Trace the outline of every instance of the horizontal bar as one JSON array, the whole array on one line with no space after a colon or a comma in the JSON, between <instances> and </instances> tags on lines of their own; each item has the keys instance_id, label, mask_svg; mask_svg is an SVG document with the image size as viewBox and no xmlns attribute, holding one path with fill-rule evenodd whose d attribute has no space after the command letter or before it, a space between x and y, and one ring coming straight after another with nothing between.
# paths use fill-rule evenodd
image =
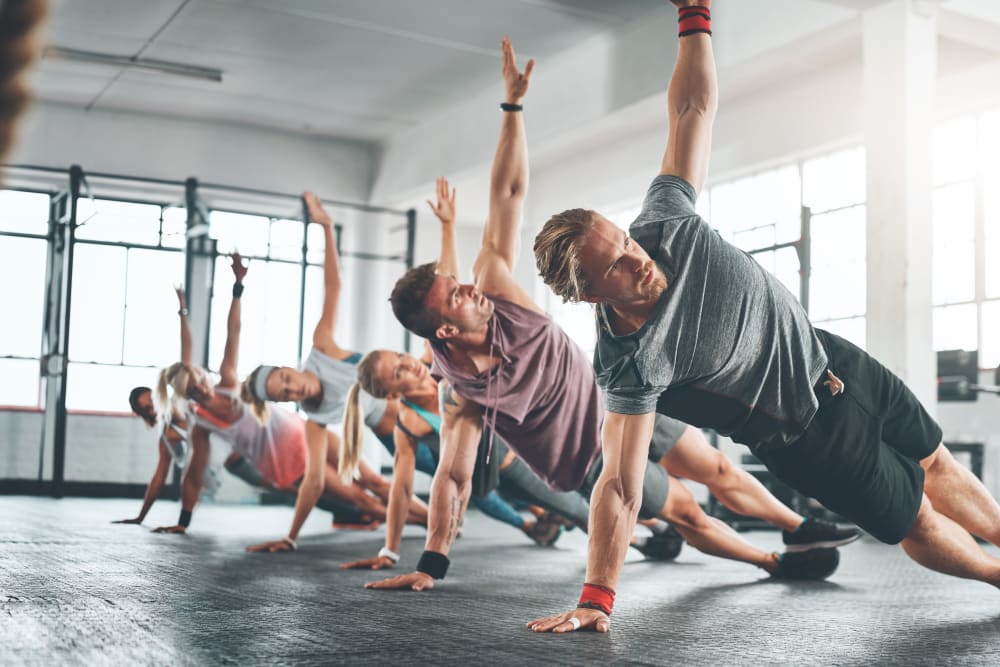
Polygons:
<instances>
[{"instance_id":1,"label":"horizontal bar","mask_svg":"<svg viewBox=\"0 0 1000 667\"><path fill-rule=\"evenodd\" d=\"M794 241L788 242L771 246L759 248L747 251L746 252L751 255L771 251L775 251L786 248L797 248L801 243L801 239Z\"/></svg>"},{"instance_id":2,"label":"horizontal bar","mask_svg":"<svg viewBox=\"0 0 1000 667\"><path fill-rule=\"evenodd\" d=\"M300 199L301 194L296 194L221 184L198 182L198 190L211 189L271 197ZM367 212L387 213L397 215L406 215L406 211L359 203L327 199L322 199L323 202L331 205L351 208Z\"/></svg>"},{"instance_id":3,"label":"horizontal bar","mask_svg":"<svg viewBox=\"0 0 1000 667\"><path fill-rule=\"evenodd\" d=\"M0 231L0 236L6 236L18 238L27 238L32 239L47 240L48 237L47 234L34 234L18 232Z\"/></svg>"},{"instance_id":4,"label":"horizontal bar","mask_svg":"<svg viewBox=\"0 0 1000 667\"><path fill-rule=\"evenodd\" d=\"M44 50L44 57L103 65L113 67L135 68L191 78L221 83L223 71L217 68L208 67L155 59L120 55L54 46L47 46Z\"/></svg>"}]
</instances>

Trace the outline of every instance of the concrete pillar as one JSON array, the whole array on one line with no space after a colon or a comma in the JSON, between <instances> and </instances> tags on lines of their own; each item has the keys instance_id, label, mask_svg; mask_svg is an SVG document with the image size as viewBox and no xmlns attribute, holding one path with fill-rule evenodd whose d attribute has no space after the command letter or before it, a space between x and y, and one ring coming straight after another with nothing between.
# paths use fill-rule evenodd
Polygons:
<instances>
[{"instance_id":1,"label":"concrete pillar","mask_svg":"<svg viewBox=\"0 0 1000 667\"><path fill-rule=\"evenodd\" d=\"M863 12L865 139L867 162L867 350L906 382L930 412L936 411L936 372L932 341L931 281L932 135L934 117L937 50L936 4L919 0L894 0Z\"/></svg>"}]
</instances>

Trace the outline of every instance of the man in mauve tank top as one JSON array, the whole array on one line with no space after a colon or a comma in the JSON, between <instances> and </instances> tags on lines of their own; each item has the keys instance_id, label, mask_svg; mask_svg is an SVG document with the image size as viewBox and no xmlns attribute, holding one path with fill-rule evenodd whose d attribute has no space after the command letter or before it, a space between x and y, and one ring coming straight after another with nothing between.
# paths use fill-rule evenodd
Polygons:
<instances>
[{"instance_id":1,"label":"man in mauve tank top","mask_svg":"<svg viewBox=\"0 0 1000 667\"><path fill-rule=\"evenodd\" d=\"M396 283L391 299L395 315L408 330L431 341L434 353L433 373L441 378L442 426L440 463L432 485L427 543L416 572L368 584L372 588L430 589L449 567L447 553L459 530L470 493L471 481L483 429L490 444L494 433L503 437L536 474L557 490L594 491L590 520L601 503L602 480L613 477L620 462L602 455L601 430L604 417L603 401L591 364L581 351L515 281L512 271L517 257L523 203L528 181L528 161L521 102L527 90L534 63L529 60L522 74L517 68L511 43L503 40L503 77L506 89L500 138L492 170L489 214L481 249L473 267L476 284L459 283L453 224L443 218L441 261L414 268ZM784 528L790 537L807 521L777 501L758 481L729 463L705 442L699 431L667 418L642 455L647 459L641 506L643 515L670 521L690 544L707 553L750 563L778 577L818 579L828 576L837 568L837 551L827 547L857 539L857 531L841 531L831 524L809 520L810 530L791 538L787 554L768 553L751 546L725 524L706 515L683 484L668 484L671 460L677 465L677 474L706 483L723 502L740 513L758 516ZM607 559L608 530L591 525L590 558ZM589 597L586 589L581 605L601 604L608 590Z\"/></svg>"}]
</instances>

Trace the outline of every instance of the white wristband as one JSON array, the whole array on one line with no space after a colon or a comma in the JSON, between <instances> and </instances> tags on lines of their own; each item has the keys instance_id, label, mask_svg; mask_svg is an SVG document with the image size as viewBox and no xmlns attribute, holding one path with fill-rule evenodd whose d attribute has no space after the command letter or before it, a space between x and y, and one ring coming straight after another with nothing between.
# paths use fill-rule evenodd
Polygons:
<instances>
[{"instance_id":1,"label":"white wristband","mask_svg":"<svg viewBox=\"0 0 1000 667\"><path fill-rule=\"evenodd\" d=\"M297 546L296 541L286 536L281 540L290 546L292 551L297 551Z\"/></svg>"},{"instance_id":2,"label":"white wristband","mask_svg":"<svg viewBox=\"0 0 1000 667\"><path fill-rule=\"evenodd\" d=\"M394 564L398 562L400 558L399 554L391 550L387 547L382 547L378 553L378 557L385 557L391 560Z\"/></svg>"}]
</instances>

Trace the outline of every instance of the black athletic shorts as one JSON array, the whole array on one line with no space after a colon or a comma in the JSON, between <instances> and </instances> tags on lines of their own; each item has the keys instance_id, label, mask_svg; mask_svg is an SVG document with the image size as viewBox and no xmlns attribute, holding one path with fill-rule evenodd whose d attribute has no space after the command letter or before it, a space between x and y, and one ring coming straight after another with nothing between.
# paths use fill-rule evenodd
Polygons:
<instances>
[{"instance_id":1,"label":"black athletic shorts","mask_svg":"<svg viewBox=\"0 0 1000 667\"><path fill-rule=\"evenodd\" d=\"M861 349L836 335L816 330L829 358L829 368L844 384L844 392L834 397L823 383L827 378L825 373L814 389L819 399L819 410L803 435L788 446L758 453L759 457L777 477L805 495L812 497L831 510L851 520L881 541L891 544L900 542L910 531L922 500L924 473L918 462L934 452L942 440L942 430L900 379Z\"/></svg>"},{"instance_id":2,"label":"black athletic shorts","mask_svg":"<svg viewBox=\"0 0 1000 667\"><path fill-rule=\"evenodd\" d=\"M659 463L660 459L670 451L687 428L687 424L656 413L653 435L648 454L646 468L644 476L642 502L640 508L640 518L645 519L658 517L667 499L669 487L669 478L667 472ZM603 468L603 457L598 457L589 470L582 486L578 491L589 500L593 489Z\"/></svg>"}]
</instances>

